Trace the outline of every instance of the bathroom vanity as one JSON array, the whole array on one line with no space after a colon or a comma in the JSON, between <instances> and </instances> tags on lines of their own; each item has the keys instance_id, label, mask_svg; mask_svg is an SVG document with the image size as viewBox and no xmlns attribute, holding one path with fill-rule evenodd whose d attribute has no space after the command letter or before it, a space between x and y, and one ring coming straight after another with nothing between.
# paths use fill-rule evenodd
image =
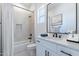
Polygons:
<instances>
[{"instance_id":1,"label":"bathroom vanity","mask_svg":"<svg viewBox=\"0 0 79 59\"><path fill-rule=\"evenodd\" d=\"M79 18L77 17L79 13L78 14L79 10L78 12L79 6L79 4L73 3L67 3L69 4L65 3L57 3L57 4L55 3L53 4L49 4L45 7L47 7L47 9L43 7L40 8L38 12L39 12L38 15L38 20L45 20L47 21L42 21L42 23L40 22L39 24L41 25L36 28L38 28L37 31L38 29L38 34L44 33L48 33L53 34L51 33L64 34L78 34L79 28L78 29L79 25L78 24L79 20L78 20ZM36 44L37 42L36 51L36 55L39 56L79 56L79 43L76 43L67 41L67 40L66 36L65 38L54 38L52 35L51 39L48 35L48 37L40 37L40 36L36 38ZM42 14L43 15L44 12L44 16L43 17L45 18L41 18ZM44 11L46 10L46 12L47 10L46 15ZM41 16L39 16L40 14Z\"/></svg>"},{"instance_id":2,"label":"bathroom vanity","mask_svg":"<svg viewBox=\"0 0 79 59\"><path fill-rule=\"evenodd\" d=\"M36 44L37 42L36 51L36 55L39 56L79 56L79 43L75 43L66 41L66 39L64 38L59 39L61 38L55 38L43 37L39 37L41 36L37 37L37 39ZM64 41L64 39L65 39L65 40Z\"/></svg>"}]
</instances>

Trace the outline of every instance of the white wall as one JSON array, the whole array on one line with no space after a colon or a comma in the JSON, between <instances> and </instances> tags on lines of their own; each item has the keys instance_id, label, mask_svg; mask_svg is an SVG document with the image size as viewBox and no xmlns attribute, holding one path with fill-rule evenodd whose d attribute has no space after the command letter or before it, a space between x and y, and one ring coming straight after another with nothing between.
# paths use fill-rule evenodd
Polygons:
<instances>
[{"instance_id":1,"label":"white wall","mask_svg":"<svg viewBox=\"0 0 79 59\"><path fill-rule=\"evenodd\" d=\"M77 3L77 31L79 35L79 3Z\"/></svg>"},{"instance_id":2,"label":"white wall","mask_svg":"<svg viewBox=\"0 0 79 59\"><path fill-rule=\"evenodd\" d=\"M72 31L75 31L76 28L76 4L75 3L58 3L58 4L54 4L54 6L52 7L52 9L50 9L50 14L52 14L50 15L52 17L59 14L62 14L62 23L63 25L61 26L61 28L60 28L60 32L63 32L64 33L64 32L71 32L72 33ZM53 11L52 13L51 11ZM51 15L52 15L52 16Z\"/></svg>"},{"instance_id":3,"label":"white wall","mask_svg":"<svg viewBox=\"0 0 79 59\"><path fill-rule=\"evenodd\" d=\"M31 24L29 16L31 13L31 12L24 10L20 8L14 6L14 10L15 14L14 12L15 18L15 40L13 41L18 42L23 41L28 39L30 32L30 24ZM19 25L17 24L21 24L20 28L19 29Z\"/></svg>"},{"instance_id":4,"label":"white wall","mask_svg":"<svg viewBox=\"0 0 79 59\"><path fill-rule=\"evenodd\" d=\"M37 21L37 9L39 9L42 5L44 5L43 3L41 4L41 3L36 3L34 4L30 7L30 10L33 10L34 12L33 14L31 14L33 16L29 19L29 22L26 23L29 23L30 22L29 26L28 25L25 26L30 27L29 31L27 30L25 33L25 37L22 36L22 35L19 34L20 36L17 37L20 37L18 39L17 38L15 39L17 41L19 40L19 41L26 40L22 38L26 38L27 39L28 34L32 33L32 37L34 42L35 41L35 37L37 35L37 32L39 32L39 30L37 30L37 27L40 25L37 25L36 21ZM23 11L22 9L21 11L17 11L15 10L16 11L15 13L17 17L16 17L16 19L21 19L17 21L17 23L19 22L19 23L22 23L25 19L23 20L24 16L26 16L26 19L27 19L27 12ZM41 23L40 28L40 29L42 24ZM28 20L26 20L25 22L28 21ZM22 34L24 33L24 30ZM26 32L27 32L27 35L26 35ZM23 15L23 17L21 15ZM42 31L41 29L40 31ZM16 36L17 34L15 35ZM44 25L43 26L44 27ZM22 6L23 6L23 5ZM25 7L25 6L24 6ZM27 7L27 6L26 7ZM23 14L24 14L24 15ZM21 17L21 18L20 17ZM16 22L16 21L15 22ZM39 28L38 29L39 29ZM45 29L45 28L44 28ZM44 30L43 30L44 31ZM28 32L27 31L28 31Z\"/></svg>"},{"instance_id":5,"label":"white wall","mask_svg":"<svg viewBox=\"0 0 79 59\"><path fill-rule=\"evenodd\" d=\"M11 4L7 3L9 4L5 3L7 4L2 4L2 37L3 51L3 55L6 56L11 56L13 51L13 47L14 33L14 29L13 24L14 16L13 12L14 14L13 10L13 6L12 8Z\"/></svg>"},{"instance_id":6,"label":"white wall","mask_svg":"<svg viewBox=\"0 0 79 59\"><path fill-rule=\"evenodd\" d=\"M31 35L32 33L32 41L35 42L35 38L34 31L35 33L34 28L35 27L34 24L35 24L34 13L31 15L31 18L29 18L30 25L29 23L30 27L30 30L29 28Z\"/></svg>"},{"instance_id":7,"label":"white wall","mask_svg":"<svg viewBox=\"0 0 79 59\"><path fill-rule=\"evenodd\" d=\"M1 11L2 13L1 8L1 3L0 6L0 56L1 54L2 46L1 48L2 44L2 40L1 35L2 37L1 31L2 33L1 29L2 31L1 25L2 27L1 22L2 24L1 19Z\"/></svg>"},{"instance_id":8,"label":"white wall","mask_svg":"<svg viewBox=\"0 0 79 59\"><path fill-rule=\"evenodd\" d=\"M35 38L42 33L46 33L46 4L42 4L41 7L38 8L35 13L36 17L35 15ZM42 19L41 17L42 15Z\"/></svg>"}]
</instances>

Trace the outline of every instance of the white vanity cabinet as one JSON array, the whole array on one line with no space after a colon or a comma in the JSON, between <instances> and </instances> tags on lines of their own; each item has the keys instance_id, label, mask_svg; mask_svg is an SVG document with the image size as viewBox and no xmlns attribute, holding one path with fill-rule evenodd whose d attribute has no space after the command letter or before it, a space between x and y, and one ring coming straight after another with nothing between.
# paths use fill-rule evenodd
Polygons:
<instances>
[{"instance_id":1,"label":"white vanity cabinet","mask_svg":"<svg viewBox=\"0 0 79 59\"><path fill-rule=\"evenodd\" d=\"M52 54L52 53L50 49L40 44L38 44L37 47L37 54L36 52L37 56L50 56L54 55L56 53Z\"/></svg>"},{"instance_id":2,"label":"white vanity cabinet","mask_svg":"<svg viewBox=\"0 0 79 59\"><path fill-rule=\"evenodd\" d=\"M58 50L57 48L57 53L61 56L79 56L79 51L77 51L68 47L63 46L59 45L57 46Z\"/></svg>"},{"instance_id":3,"label":"white vanity cabinet","mask_svg":"<svg viewBox=\"0 0 79 59\"><path fill-rule=\"evenodd\" d=\"M49 40L44 40L46 39L39 38L38 40L37 38L36 44L37 42L36 51L36 55L39 56L79 56L79 51L74 49L75 48L69 48L69 46L61 45L63 44L58 44L54 42L50 42Z\"/></svg>"},{"instance_id":4,"label":"white vanity cabinet","mask_svg":"<svg viewBox=\"0 0 79 59\"><path fill-rule=\"evenodd\" d=\"M39 56L44 56L45 55L44 52L45 49L44 48L40 43L40 41L37 42L36 51L36 55Z\"/></svg>"},{"instance_id":5,"label":"white vanity cabinet","mask_svg":"<svg viewBox=\"0 0 79 59\"><path fill-rule=\"evenodd\" d=\"M39 39L35 42L37 43L36 50L36 55L39 56L54 56L58 54L55 53L56 47L53 46L56 46L52 44L52 47L50 43L47 43L47 41L44 41Z\"/></svg>"}]
</instances>

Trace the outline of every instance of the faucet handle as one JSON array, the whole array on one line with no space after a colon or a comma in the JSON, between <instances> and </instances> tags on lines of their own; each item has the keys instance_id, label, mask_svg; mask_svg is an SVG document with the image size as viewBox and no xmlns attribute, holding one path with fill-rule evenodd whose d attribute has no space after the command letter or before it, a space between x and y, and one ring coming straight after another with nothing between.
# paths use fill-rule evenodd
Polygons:
<instances>
[{"instance_id":1,"label":"faucet handle","mask_svg":"<svg viewBox=\"0 0 79 59\"><path fill-rule=\"evenodd\" d=\"M60 39L62 35L59 35L59 37Z\"/></svg>"}]
</instances>

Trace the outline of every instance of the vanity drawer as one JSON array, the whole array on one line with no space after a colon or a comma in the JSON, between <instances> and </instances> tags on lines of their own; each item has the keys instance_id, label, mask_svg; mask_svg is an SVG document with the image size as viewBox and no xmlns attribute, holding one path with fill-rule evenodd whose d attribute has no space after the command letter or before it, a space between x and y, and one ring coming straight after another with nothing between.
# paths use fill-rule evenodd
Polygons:
<instances>
[{"instance_id":1,"label":"vanity drawer","mask_svg":"<svg viewBox=\"0 0 79 59\"><path fill-rule=\"evenodd\" d=\"M36 41L38 45L41 45L51 50L53 52L51 53L55 53L52 55L56 54L54 55L63 56L79 56L79 51L76 50L72 48L70 48L67 46L62 45L51 42L44 39L37 39L37 41Z\"/></svg>"},{"instance_id":2,"label":"vanity drawer","mask_svg":"<svg viewBox=\"0 0 79 59\"><path fill-rule=\"evenodd\" d=\"M69 48L68 48L61 46L58 45L57 48L57 54L59 54L61 56L72 56Z\"/></svg>"},{"instance_id":3,"label":"vanity drawer","mask_svg":"<svg viewBox=\"0 0 79 59\"><path fill-rule=\"evenodd\" d=\"M56 51L56 44L53 43L46 40L40 39L37 40L37 42L39 42L39 44L42 44L43 46L46 46L47 48L49 48L55 52ZM40 41L40 42L39 41Z\"/></svg>"},{"instance_id":4,"label":"vanity drawer","mask_svg":"<svg viewBox=\"0 0 79 59\"><path fill-rule=\"evenodd\" d=\"M79 51L74 50L64 46L59 46L58 44L57 49L57 54L61 55L62 56L79 56Z\"/></svg>"}]
</instances>

